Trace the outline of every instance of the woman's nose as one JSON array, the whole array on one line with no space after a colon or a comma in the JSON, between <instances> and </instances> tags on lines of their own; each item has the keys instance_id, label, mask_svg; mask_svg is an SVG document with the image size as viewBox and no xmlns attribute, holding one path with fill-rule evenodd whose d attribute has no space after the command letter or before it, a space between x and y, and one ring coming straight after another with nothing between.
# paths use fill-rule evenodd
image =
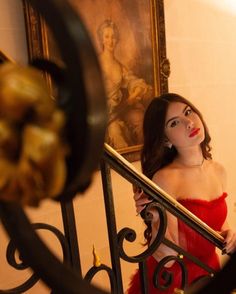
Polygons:
<instances>
[{"instance_id":1,"label":"woman's nose","mask_svg":"<svg viewBox=\"0 0 236 294\"><path fill-rule=\"evenodd\" d=\"M187 129L191 129L192 128L194 124L192 120L188 118L186 118L186 125Z\"/></svg>"}]
</instances>

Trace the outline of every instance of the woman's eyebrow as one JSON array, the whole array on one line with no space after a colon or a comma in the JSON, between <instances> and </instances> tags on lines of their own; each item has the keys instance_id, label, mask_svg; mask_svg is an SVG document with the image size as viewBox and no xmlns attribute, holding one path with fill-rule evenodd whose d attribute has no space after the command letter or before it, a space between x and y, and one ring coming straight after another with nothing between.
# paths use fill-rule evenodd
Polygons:
<instances>
[{"instance_id":1,"label":"woman's eyebrow","mask_svg":"<svg viewBox=\"0 0 236 294\"><path fill-rule=\"evenodd\" d=\"M166 123L165 125L167 126L169 122L178 118L178 116L177 116L170 118ZM190 106L186 105L183 110L182 113L185 113L186 109Z\"/></svg>"}]
</instances>

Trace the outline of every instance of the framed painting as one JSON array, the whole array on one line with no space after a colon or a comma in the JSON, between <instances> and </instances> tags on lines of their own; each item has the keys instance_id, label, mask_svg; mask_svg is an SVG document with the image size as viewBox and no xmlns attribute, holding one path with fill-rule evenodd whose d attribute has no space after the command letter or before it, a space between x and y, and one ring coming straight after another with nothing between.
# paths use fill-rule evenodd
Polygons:
<instances>
[{"instance_id":1,"label":"framed painting","mask_svg":"<svg viewBox=\"0 0 236 294\"><path fill-rule=\"evenodd\" d=\"M138 160L143 141L142 128L143 117L146 109L153 97L168 91L169 62L166 58L165 29L163 0L134 0L130 1L118 0L68 0L72 6L80 16L86 27L96 51L101 66L107 99L108 111L108 121L105 141L130 161ZM42 18L29 5L27 1L23 0L24 6L29 54L30 58L41 57L47 58L57 63L61 62L60 54L54 41L49 29Z\"/></svg>"}]
</instances>

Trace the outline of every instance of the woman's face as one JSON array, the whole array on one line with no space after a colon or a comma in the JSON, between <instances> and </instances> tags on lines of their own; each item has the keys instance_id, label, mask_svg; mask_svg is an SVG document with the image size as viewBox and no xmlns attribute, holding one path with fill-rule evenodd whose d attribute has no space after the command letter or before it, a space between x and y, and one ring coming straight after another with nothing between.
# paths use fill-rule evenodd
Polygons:
<instances>
[{"instance_id":1,"label":"woman's face","mask_svg":"<svg viewBox=\"0 0 236 294\"><path fill-rule=\"evenodd\" d=\"M105 50L106 49L110 51L113 51L117 42L113 28L109 27L105 27L107 28L104 28L102 36L102 42Z\"/></svg>"},{"instance_id":2,"label":"woman's face","mask_svg":"<svg viewBox=\"0 0 236 294\"><path fill-rule=\"evenodd\" d=\"M203 124L199 116L186 104L178 102L173 102L169 104L166 116L165 123L165 134L168 140L175 146L177 150L180 148L184 148L193 146L198 145L203 141L205 137L205 133Z\"/></svg>"}]
</instances>

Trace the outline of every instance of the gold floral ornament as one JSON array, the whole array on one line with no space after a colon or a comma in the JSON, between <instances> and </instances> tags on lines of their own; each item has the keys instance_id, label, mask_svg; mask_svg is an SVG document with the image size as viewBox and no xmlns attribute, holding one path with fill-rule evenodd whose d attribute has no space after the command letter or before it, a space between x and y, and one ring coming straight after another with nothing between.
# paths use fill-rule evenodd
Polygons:
<instances>
[{"instance_id":1,"label":"gold floral ornament","mask_svg":"<svg viewBox=\"0 0 236 294\"><path fill-rule=\"evenodd\" d=\"M100 258L97 253L94 244L93 247L93 264L96 268L97 267L101 266L101 263Z\"/></svg>"},{"instance_id":2,"label":"gold floral ornament","mask_svg":"<svg viewBox=\"0 0 236 294\"><path fill-rule=\"evenodd\" d=\"M24 67L10 62L6 62L0 66L0 200L9 201L16 201L23 205L37 206L42 198L54 198L60 194L64 188L67 172L65 160L67 152L67 146L63 139L63 132L65 124L65 117L63 112L57 106L55 102L51 97L46 83L41 74L37 69L28 66Z\"/></svg>"}]
</instances>

